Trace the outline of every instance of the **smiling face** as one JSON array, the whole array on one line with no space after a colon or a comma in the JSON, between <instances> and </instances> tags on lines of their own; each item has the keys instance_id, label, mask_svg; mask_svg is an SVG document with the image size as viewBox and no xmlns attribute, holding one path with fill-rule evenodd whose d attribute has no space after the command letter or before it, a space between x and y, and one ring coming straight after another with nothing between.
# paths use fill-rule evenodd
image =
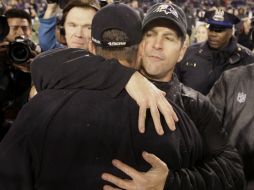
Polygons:
<instances>
[{"instance_id":1,"label":"smiling face","mask_svg":"<svg viewBox=\"0 0 254 190\"><path fill-rule=\"evenodd\" d=\"M91 38L91 26L92 20L96 12L93 8L87 8L73 7L69 12L67 16L64 24L66 41L69 48L77 48L88 49L88 44Z\"/></svg>"},{"instance_id":2,"label":"smiling face","mask_svg":"<svg viewBox=\"0 0 254 190\"><path fill-rule=\"evenodd\" d=\"M176 63L181 60L185 52L186 48L187 47L183 46L181 38L177 34L175 30L170 27L162 26L157 26L149 28L145 34L140 48L141 48L142 63L141 64L141 71L144 75L153 80L162 81L166 82L171 80L172 74Z\"/></svg>"}]
</instances>

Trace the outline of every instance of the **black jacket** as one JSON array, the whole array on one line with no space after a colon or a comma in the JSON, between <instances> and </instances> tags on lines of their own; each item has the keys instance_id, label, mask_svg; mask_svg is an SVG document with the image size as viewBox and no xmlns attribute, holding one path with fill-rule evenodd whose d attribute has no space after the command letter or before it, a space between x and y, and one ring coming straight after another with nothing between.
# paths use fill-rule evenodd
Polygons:
<instances>
[{"instance_id":1,"label":"black jacket","mask_svg":"<svg viewBox=\"0 0 254 190\"><path fill-rule=\"evenodd\" d=\"M0 142L14 121L19 111L26 102L28 101L29 93L31 86L31 75L30 73L26 73L16 68L12 65L9 63L1 63L3 61L0 56L0 141Z\"/></svg>"},{"instance_id":2,"label":"black jacket","mask_svg":"<svg viewBox=\"0 0 254 190\"><path fill-rule=\"evenodd\" d=\"M254 133L254 116L253 112L254 102L254 93L253 89L254 85L254 64L249 65L231 69L223 73L221 77L215 84L208 95L212 102L217 108L219 117L223 119L224 127L229 134L230 138L230 143L235 146L236 146L243 158L245 169L246 176L248 180L254 180L254 139L253 141Z\"/></svg>"},{"instance_id":3,"label":"black jacket","mask_svg":"<svg viewBox=\"0 0 254 190\"><path fill-rule=\"evenodd\" d=\"M252 52L248 49L238 44L236 38L232 37L227 47L223 49L219 50L214 50L209 47L207 42L195 44L189 47L183 59L180 63L176 65L176 72L180 81L184 84L200 92L206 96L215 82L220 76L222 72L226 70L237 66L249 64L254 62L254 56Z\"/></svg>"},{"instance_id":4,"label":"black jacket","mask_svg":"<svg viewBox=\"0 0 254 190\"><path fill-rule=\"evenodd\" d=\"M137 127L138 115L138 107L123 89L134 70L124 68L114 60L105 60L98 56L92 56L82 50L68 49L64 50L56 50L51 53L42 55L33 63L32 74L36 87L39 92L21 111L15 123L0 145L0 185L3 190L21 189L20 190L41 189L102 189L104 182L100 177L102 173L106 171L121 177L128 177L112 166L111 161L115 157L141 171L146 171L151 167L141 158L141 152L145 150L155 154L167 163L170 171L165 189L180 189L184 190L193 189L233 189L238 190L243 188L244 182L241 162L238 155L231 147L226 145L227 140L219 121L204 97L196 94L192 91L178 95L176 100L190 102L184 109L189 110L193 105L203 108L201 112L213 122L208 126L203 126L200 120L200 126L196 127L187 115L182 110L181 106L186 104L175 105L174 100L171 102L180 120L177 124L177 129L173 132L168 130L163 120L165 135L159 137L155 132L151 116L148 115L145 134L140 134ZM196 98L184 98L187 94L192 95ZM95 88L98 90L90 91L85 88ZM68 61L62 61L68 56ZM52 58L56 62L51 62Z\"/></svg>"}]
</instances>

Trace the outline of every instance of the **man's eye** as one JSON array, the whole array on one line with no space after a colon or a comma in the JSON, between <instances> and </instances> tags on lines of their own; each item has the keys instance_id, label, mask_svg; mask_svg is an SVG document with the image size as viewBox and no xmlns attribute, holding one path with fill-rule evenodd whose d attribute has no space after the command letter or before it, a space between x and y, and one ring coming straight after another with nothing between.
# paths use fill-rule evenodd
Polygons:
<instances>
[{"instance_id":1,"label":"man's eye","mask_svg":"<svg viewBox=\"0 0 254 190\"><path fill-rule=\"evenodd\" d=\"M148 32L147 34L146 32L146 37L148 37L152 36L152 33Z\"/></svg>"},{"instance_id":2,"label":"man's eye","mask_svg":"<svg viewBox=\"0 0 254 190\"><path fill-rule=\"evenodd\" d=\"M165 37L166 40L170 41L174 41L176 40L172 37Z\"/></svg>"},{"instance_id":3,"label":"man's eye","mask_svg":"<svg viewBox=\"0 0 254 190\"><path fill-rule=\"evenodd\" d=\"M69 23L68 26L71 27L75 27L75 24L71 23Z\"/></svg>"}]
</instances>

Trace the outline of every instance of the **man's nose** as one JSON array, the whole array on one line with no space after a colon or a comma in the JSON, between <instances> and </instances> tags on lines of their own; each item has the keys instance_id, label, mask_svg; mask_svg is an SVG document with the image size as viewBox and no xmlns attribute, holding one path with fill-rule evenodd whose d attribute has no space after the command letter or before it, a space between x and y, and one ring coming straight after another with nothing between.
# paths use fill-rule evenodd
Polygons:
<instances>
[{"instance_id":1,"label":"man's nose","mask_svg":"<svg viewBox=\"0 0 254 190\"><path fill-rule=\"evenodd\" d=\"M16 33L18 36L24 36L25 34L22 28L20 27L18 27L18 29Z\"/></svg>"},{"instance_id":2,"label":"man's nose","mask_svg":"<svg viewBox=\"0 0 254 190\"><path fill-rule=\"evenodd\" d=\"M163 40L159 37L156 37L154 40L153 47L156 49L161 49L162 47L162 41L160 40Z\"/></svg>"},{"instance_id":3,"label":"man's nose","mask_svg":"<svg viewBox=\"0 0 254 190\"><path fill-rule=\"evenodd\" d=\"M81 27L77 27L75 33L75 35L79 37L83 37L84 33L83 35L83 28Z\"/></svg>"}]
</instances>

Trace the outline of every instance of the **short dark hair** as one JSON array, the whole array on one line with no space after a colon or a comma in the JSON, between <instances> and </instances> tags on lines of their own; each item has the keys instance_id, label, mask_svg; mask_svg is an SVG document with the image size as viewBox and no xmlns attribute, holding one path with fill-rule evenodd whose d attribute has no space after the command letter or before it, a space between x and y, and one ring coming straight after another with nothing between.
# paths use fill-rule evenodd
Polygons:
<instances>
[{"instance_id":1,"label":"short dark hair","mask_svg":"<svg viewBox=\"0 0 254 190\"><path fill-rule=\"evenodd\" d=\"M26 19L31 27L32 22L31 19L31 15L25 11L21 9L12 8L14 9L10 9L5 12L5 16L8 18L6 19L11 18L17 18Z\"/></svg>"},{"instance_id":2,"label":"short dark hair","mask_svg":"<svg viewBox=\"0 0 254 190\"><path fill-rule=\"evenodd\" d=\"M77 8L81 8L94 9L97 13L97 10L100 8L98 3L98 6L97 3L95 0L88 0L85 2L83 2L79 0L74 0L76 1L72 1L68 4L67 5L63 10L63 14L61 22L62 27L63 26L65 22L66 18L68 14L71 9L77 7Z\"/></svg>"},{"instance_id":3,"label":"short dark hair","mask_svg":"<svg viewBox=\"0 0 254 190\"><path fill-rule=\"evenodd\" d=\"M125 47L116 47L106 48L98 46L95 46L95 48L96 54L104 57L108 59L114 58L117 59L122 60L126 60L130 65L130 67L132 63L136 61L138 49L138 45L131 45L133 46ZM127 37L127 35L123 32L119 30L115 29L111 29L113 30L108 30L103 33L102 37L106 42L106 40L111 41L113 40L117 42L120 41L118 42L124 41Z\"/></svg>"}]
</instances>

